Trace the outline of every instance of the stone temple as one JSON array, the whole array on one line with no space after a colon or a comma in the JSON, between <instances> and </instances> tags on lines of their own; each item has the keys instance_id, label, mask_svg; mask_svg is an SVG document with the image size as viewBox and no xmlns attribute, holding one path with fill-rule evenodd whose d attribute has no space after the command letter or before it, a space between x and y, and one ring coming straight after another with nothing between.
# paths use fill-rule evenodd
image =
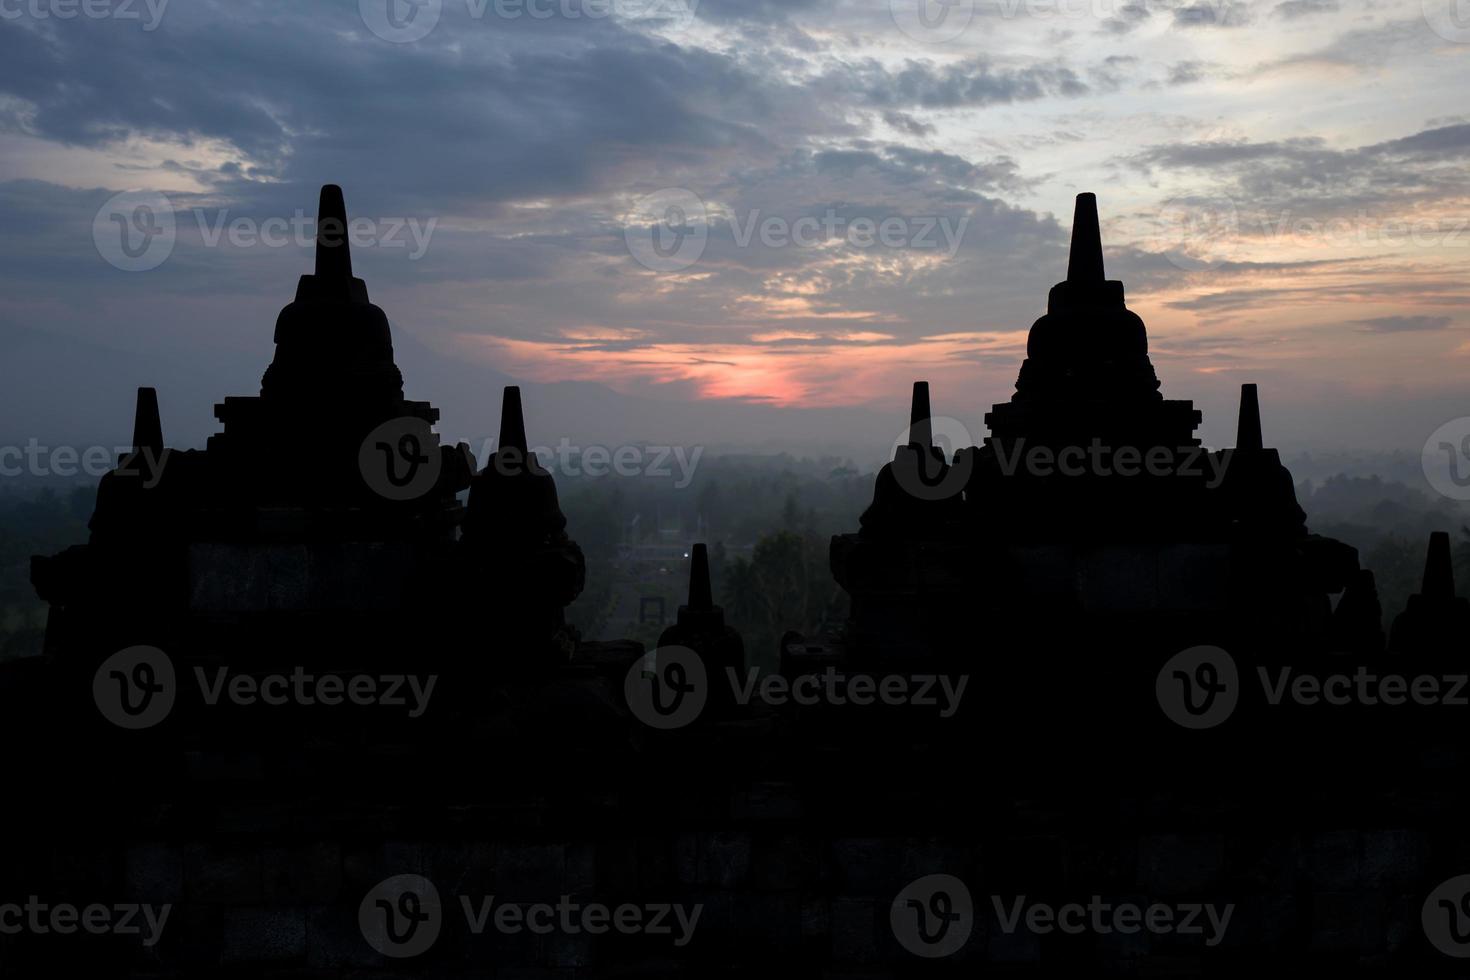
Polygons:
<instances>
[{"instance_id":1,"label":"stone temple","mask_svg":"<svg viewBox=\"0 0 1470 980\"><path fill-rule=\"evenodd\" d=\"M915 384L908 440L882 470L857 533L833 538L831 568L852 599L852 619L835 638L786 637L775 696L745 693L746 649L713 594L706 546L693 547L688 599L659 642L692 653L715 683L697 723L672 725L699 672L632 642L584 642L562 616L585 577L550 475L530 456L520 391L504 390L498 449L480 468L465 447L440 446L430 404L406 400L387 321L352 272L341 191L324 188L315 266L277 321L275 355L256 397L228 398L215 410L223 426L202 451L168 451L154 391L139 391L132 452L101 482L89 543L33 562L33 584L51 605L44 656L0 665L0 716L12 802L0 812L0 903L143 904L173 912L156 947L128 935L38 934L0 923L0 974L12 976L507 976L577 978L672 976L1237 976L1261 971L1437 977L1450 965L1419 933L1424 897L1464 870L1462 710L1271 714L1244 705L1219 729L1184 731L1155 701L1160 664L1188 645L1219 644L1248 666L1378 653L1385 642L1372 578L1349 547L1311 534L1278 453L1267 447L1255 386L1243 387L1236 446L1205 452L1192 404L1162 397L1142 324L1104 273L1095 201L1079 197L1070 269L1033 328L1014 397L989 413L990 440L950 455L938 447L928 385ZM992 896L1230 903L1240 911L1219 949L1178 933L1008 935L989 914ZM439 683L431 709L417 719L392 704L211 703L202 680L223 668L244 682L305 669L339 686L406 675ZM597 903L608 909L691 906L703 911L687 948L653 932L478 929L457 913L490 896L502 905ZM1414 654L1464 643L1470 606L1454 596L1449 539L1431 540L1422 589L1392 628L1391 647ZM179 696L171 713L144 726L114 712L117 680L147 712L170 667ZM956 881L974 902L951 954L934 945L961 917ZM796 699L843 676L848 698ZM130 650L165 651L172 663L144 659L113 667ZM935 690L954 691L953 714L936 709Z\"/></svg>"},{"instance_id":2,"label":"stone temple","mask_svg":"<svg viewBox=\"0 0 1470 980\"><path fill-rule=\"evenodd\" d=\"M1200 643L1321 650L1348 636L1357 645L1378 634L1376 594L1352 547L1310 533L1289 473L1264 439L1256 385L1242 385L1236 446L1207 451L1194 434L1202 416L1189 401L1166 399L1149 357L1146 327L1125 304L1123 283L1106 278L1095 197L1078 195L1066 279L1051 288L1046 313L1033 324L1013 397L985 415L990 437L947 458L933 443L929 386L915 383L909 441L881 471L859 531L832 539L831 570L853 602L842 645L857 660L952 660L970 645L960 638L1027 644L1037 635L1127 639L1168 650ZM801 657L800 643L784 652Z\"/></svg>"},{"instance_id":3,"label":"stone temple","mask_svg":"<svg viewBox=\"0 0 1470 980\"><path fill-rule=\"evenodd\" d=\"M202 451L167 450L154 390L139 391L133 453L101 480L89 543L33 561L33 584L52 607L46 637L47 654L80 665L137 643L222 656L232 650L299 658L299 650L350 651L347 661L371 662L379 652L412 648L418 661L507 669L565 662L575 644L561 613L583 588L582 552L567 535L553 480L528 452L519 388L505 389L497 453L478 474L467 446L442 446L432 428L439 414L428 402L406 400L387 318L352 271L345 204L340 187L322 188L314 274L302 275L293 301L280 312L275 329L275 354L256 397L228 397L214 409L223 426Z\"/></svg>"}]
</instances>

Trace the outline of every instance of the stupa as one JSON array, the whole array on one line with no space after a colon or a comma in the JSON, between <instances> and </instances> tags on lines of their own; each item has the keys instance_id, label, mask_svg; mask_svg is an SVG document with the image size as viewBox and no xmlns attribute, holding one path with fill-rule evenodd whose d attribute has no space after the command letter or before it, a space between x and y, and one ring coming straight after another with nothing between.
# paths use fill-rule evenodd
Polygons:
<instances>
[{"instance_id":1,"label":"stupa","mask_svg":"<svg viewBox=\"0 0 1470 980\"><path fill-rule=\"evenodd\" d=\"M202 450L167 450L155 391L139 391L133 452L101 480L89 543L33 560L32 583L50 604L46 654L81 665L133 644L153 644L172 656L347 663L411 654L427 666L564 660L575 643L561 612L582 588L583 555L566 533L553 480L527 451L519 389L506 389L498 454L478 477L468 446L442 446L433 428L439 413L429 403L405 399L387 318L353 273L342 189L330 184L321 190L314 274L302 275L293 301L281 311L275 327L275 354L256 396L227 398L214 410L223 427ZM449 608L473 609L496 622L489 634Z\"/></svg>"},{"instance_id":2,"label":"stupa","mask_svg":"<svg viewBox=\"0 0 1470 980\"><path fill-rule=\"evenodd\" d=\"M1032 325L1014 396L985 415L990 437L948 459L929 443L929 386L916 384L909 442L878 475L874 498L857 533L833 538L832 572L853 600L844 641L858 659L952 658L966 656L952 626L956 612L984 625L987 637L1006 642L1044 622L1058 632L1147 627L1137 635L1166 649L1177 643L1216 641L1247 645L1333 642L1332 595L1356 587L1342 615L1360 618L1377 606L1371 577L1361 578L1354 549L1308 532L1291 479L1276 450L1264 446L1256 386L1243 384L1236 447L1211 453L1194 434L1202 416L1190 401L1165 399L1149 356L1146 327L1125 304L1123 283L1106 278L1095 196L1077 196L1067 278L1051 288L1046 313Z\"/></svg>"},{"instance_id":3,"label":"stupa","mask_svg":"<svg viewBox=\"0 0 1470 980\"><path fill-rule=\"evenodd\" d=\"M1393 621L1388 647L1395 653L1458 661L1470 637L1470 601L1456 594L1453 573L1453 562L1449 533L1432 532L1429 540L1420 592L1410 595L1405 609Z\"/></svg>"}]
</instances>

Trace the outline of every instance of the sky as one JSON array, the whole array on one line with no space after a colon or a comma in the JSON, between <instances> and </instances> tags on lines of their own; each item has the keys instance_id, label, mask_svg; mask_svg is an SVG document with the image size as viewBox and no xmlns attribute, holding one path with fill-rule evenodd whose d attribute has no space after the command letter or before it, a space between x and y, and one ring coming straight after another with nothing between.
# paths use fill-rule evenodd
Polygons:
<instances>
[{"instance_id":1,"label":"sky","mask_svg":"<svg viewBox=\"0 0 1470 980\"><path fill-rule=\"evenodd\" d=\"M880 459L902 432L911 381L930 381L935 411L983 439L983 412L1011 395L1029 329L1064 270L1074 196L1097 193L1108 269L1145 322L1165 397L1195 400L1207 445L1230 444L1239 384L1258 382L1268 442L1289 450L1418 450L1437 428L1470 412L1470 286L1470 9L1463 0L458 0L0 0L0 442L109 443L127 436L135 387L158 386L170 445L201 445L225 394L254 394L271 355L273 320L310 264L311 223L320 184L342 184L355 225L354 266L390 319L408 396L437 404L448 439L494 433L502 385L522 383L533 442L607 445L642 441Z\"/></svg>"}]
</instances>

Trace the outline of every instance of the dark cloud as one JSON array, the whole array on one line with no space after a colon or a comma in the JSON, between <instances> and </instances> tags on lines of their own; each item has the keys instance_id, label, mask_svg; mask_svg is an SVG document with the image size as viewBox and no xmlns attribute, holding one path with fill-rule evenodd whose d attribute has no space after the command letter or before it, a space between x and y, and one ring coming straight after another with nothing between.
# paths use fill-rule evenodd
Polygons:
<instances>
[{"instance_id":1,"label":"dark cloud","mask_svg":"<svg viewBox=\"0 0 1470 980\"><path fill-rule=\"evenodd\" d=\"M10 67L0 79L0 92L29 107L10 127L58 143L102 146L136 134L191 145L214 139L240 154L216 169L195 172L235 199L294 197L329 174L389 201L457 199L459 208L536 196L573 196L609 186L632 170L695 165L714 156L758 158L774 149L762 131L783 124L815 134L841 127L808 100L793 98L778 75L748 71L727 55L673 45L629 31L611 19L535 23L497 19L469 20L455 4L445 4L445 20L431 36L415 44L391 45L369 35L350 4L279 6L255 21L219 3L202 5L217 16L172 17L155 33L118 31L115 24L79 19L56 31L43 24L0 32L0 56Z\"/></svg>"},{"instance_id":2,"label":"dark cloud","mask_svg":"<svg viewBox=\"0 0 1470 980\"><path fill-rule=\"evenodd\" d=\"M913 136L921 137L933 135L937 131L934 125L922 122L907 113L891 110L882 112L882 117L885 123L894 128Z\"/></svg>"},{"instance_id":3,"label":"dark cloud","mask_svg":"<svg viewBox=\"0 0 1470 980\"><path fill-rule=\"evenodd\" d=\"M1088 94L1089 88L1073 70L1059 62L1015 68L998 67L982 58L942 65L912 60L895 70L870 59L829 69L818 82L818 87L832 94L849 93L868 105L883 108L952 108L1025 102L1051 97L1076 97Z\"/></svg>"},{"instance_id":4,"label":"dark cloud","mask_svg":"<svg viewBox=\"0 0 1470 980\"><path fill-rule=\"evenodd\" d=\"M1470 159L1470 124L1461 123L1424 130L1405 137L1357 147L1335 148L1318 137L1268 141L1202 141L1155 145L1125 159L1129 165L1150 177L1163 173L1203 177L1217 184L1216 197L1241 211L1243 227L1268 234L1272 222L1351 217L1367 228L1391 220L1397 211L1419 202L1454 200L1464 191L1464 167ZM1447 231L1466 214L1440 213Z\"/></svg>"}]
</instances>

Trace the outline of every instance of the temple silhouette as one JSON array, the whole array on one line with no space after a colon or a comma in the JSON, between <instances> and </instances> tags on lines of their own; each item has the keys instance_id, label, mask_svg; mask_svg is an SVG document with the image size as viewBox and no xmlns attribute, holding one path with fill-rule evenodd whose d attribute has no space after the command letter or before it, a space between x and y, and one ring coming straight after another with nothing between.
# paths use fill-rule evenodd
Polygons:
<instances>
[{"instance_id":1,"label":"temple silhouette","mask_svg":"<svg viewBox=\"0 0 1470 980\"><path fill-rule=\"evenodd\" d=\"M1043 620L1054 630L1095 631L1168 650L1208 641L1237 649L1293 647L1299 654L1347 643L1364 653L1382 646L1376 591L1351 546L1310 533L1289 472L1265 441L1256 385L1242 385L1236 446L1207 452L1194 434L1202 415L1189 401L1165 399L1149 357L1145 325L1125 304L1123 283L1106 279L1095 196L1078 195L1066 279L1051 288L1046 313L1032 325L1014 396L985 415L991 437L948 458L933 442L929 385L915 383L908 440L878 474L871 506L861 515L859 532L833 538L831 572L852 598L851 619L835 643L856 660L956 659L955 611L983 620L988 638L1007 637L1009 623ZM786 656L831 656L830 644L795 642Z\"/></svg>"},{"instance_id":2,"label":"temple silhouette","mask_svg":"<svg viewBox=\"0 0 1470 980\"><path fill-rule=\"evenodd\" d=\"M1242 975L1262 968L1450 976L1419 927L1423 896L1464 867L1461 716L1441 707L1322 712L1245 700L1220 728L1185 732L1161 711L1155 682L1168 656L1207 643L1233 654L1240 678L1271 665L1462 665L1470 604L1455 594L1449 535L1430 538L1422 586L1386 636L1374 580L1351 547L1310 532L1252 384L1242 386L1235 446L1207 451L1192 402L1166 399L1149 357L1146 328L1105 271L1095 197L1078 195L1067 274L1032 327L1013 397L987 413L988 440L947 453L935 437L943 393L915 383L907 439L876 475L872 503L830 547L831 574L851 598L850 618L819 636L782 638L778 683L863 678L874 691L914 692L892 704L774 699L782 684L741 686L753 656L717 601L704 542L691 548L688 595L658 646L580 637L563 615L588 574L549 474L528 450L535 401L505 388L496 451L481 465L464 445L440 445L431 404L406 399L387 319L352 272L341 189L322 188L315 265L275 324L275 353L256 396L225 398L204 450L169 450L155 390L138 391L132 450L100 482L88 543L33 560L32 584L50 606L43 657L0 665L0 713L17 800L0 815L0 897L177 903L174 930L154 949L118 936L0 935L0 968L15 976L471 976L737 976L971 976L997 962L1011 975ZM378 888L405 875L437 883L444 911L486 894L514 901L697 902L705 913L687 950L654 935L477 932L451 917L420 959L382 953L368 941ZM1008 935L989 921L989 895L1238 902L1241 914L1219 950L1178 935ZM203 680L219 670L245 681L302 667L326 676L429 674L439 683L430 712L209 703ZM975 931L952 956L923 961L927 932L903 934L909 886L944 874L972 887ZM177 681L173 712L145 729L99 711L113 681L159 695L165 667ZM646 689L672 712L700 680L672 649L693 652L708 685L704 712L681 728L652 724L629 693ZM941 677L970 685L949 714L921 701ZM142 648L168 656L107 673L108 660ZM931 907L942 932L959 907L949 893Z\"/></svg>"},{"instance_id":3,"label":"temple silhouette","mask_svg":"<svg viewBox=\"0 0 1470 980\"><path fill-rule=\"evenodd\" d=\"M442 446L432 428L440 413L428 403L405 399L387 318L352 271L342 190L332 184L322 188L314 274L305 275L275 324L275 354L256 397L227 397L214 411L223 428L202 451L166 449L155 391L142 388L138 396L132 453L101 480L88 543L33 563L33 584L51 607L45 651L67 660L99 658L128 645L148 643L170 650L279 650L287 634L292 648L354 648L365 663L401 641L428 662L470 669L494 660L490 650L475 650L460 621L432 613L438 607L473 609L497 624L493 645L512 644L520 654L497 670L541 667L568 660L575 645L562 613L583 587L584 561L559 508L554 480L529 452L520 389L505 388L496 453L479 472L467 446Z\"/></svg>"}]
</instances>

